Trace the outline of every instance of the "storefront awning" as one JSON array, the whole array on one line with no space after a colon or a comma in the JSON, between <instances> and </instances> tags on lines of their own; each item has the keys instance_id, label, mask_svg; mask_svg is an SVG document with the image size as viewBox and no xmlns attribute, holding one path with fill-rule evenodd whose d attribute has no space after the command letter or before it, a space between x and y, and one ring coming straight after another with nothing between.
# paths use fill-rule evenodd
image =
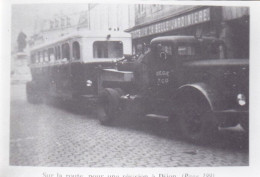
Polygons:
<instances>
[{"instance_id":1,"label":"storefront awning","mask_svg":"<svg viewBox=\"0 0 260 177\"><path fill-rule=\"evenodd\" d=\"M191 12L187 14L176 17L173 17L166 20L151 24L141 27L137 29L136 28L128 30L129 31L131 32L133 40L134 39L143 37L160 33L168 32L169 31L186 27L210 21L211 20L210 11L210 7L206 8Z\"/></svg>"}]
</instances>

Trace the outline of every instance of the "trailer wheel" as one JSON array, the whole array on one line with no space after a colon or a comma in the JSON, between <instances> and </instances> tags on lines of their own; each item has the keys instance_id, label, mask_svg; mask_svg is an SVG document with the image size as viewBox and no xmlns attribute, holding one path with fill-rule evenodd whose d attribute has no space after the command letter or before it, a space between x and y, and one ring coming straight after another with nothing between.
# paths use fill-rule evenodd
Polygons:
<instances>
[{"instance_id":1,"label":"trailer wheel","mask_svg":"<svg viewBox=\"0 0 260 177\"><path fill-rule=\"evenodd\" d=\"M206 106L195 101L189 100L191 101L186 101L179 110L179 121L180 129L182 134L187 140L198 143L208 143L212 141L214 136L218 130L218 127L212 114L210 109Z\"/></svg>"},{"instance_id":2,"label":"trailer wheel","mask_svg":"<svg viewBox=\"0 0 260 177\"><path fill-rule=\"evenodd\" d=\"M27 101L30 103L34 104L38 104L42 102L42 97L40 92L38 91L37 90L35 84L32 83L34 82L27 82L26 85L26 91Z\"/></svg>"},{"instance_id":3,"label":"trailer wheel","mask_svg":"<svg viewBox=\"0 0 260 177\"><path fill-rule=\"evenodd\" d=\"M120 89L117 89L107 88L102 91L99 97L98 113L98 117L99 121L102 125L111 125L115 118L117 118L120 109L119 106L120 97L123 93L124 92Z\"/></svg>"}]
</instances>

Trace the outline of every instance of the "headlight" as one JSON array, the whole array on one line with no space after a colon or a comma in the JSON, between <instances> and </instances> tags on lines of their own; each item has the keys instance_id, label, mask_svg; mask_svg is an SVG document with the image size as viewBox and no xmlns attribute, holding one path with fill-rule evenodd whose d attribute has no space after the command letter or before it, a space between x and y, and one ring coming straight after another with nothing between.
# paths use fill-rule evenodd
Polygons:
<instances>
[{"instance_id":1,"label":"headlight","mask_svg":"<svg viewBox=\"0 0 260 177\"><path fill-rule=\"evenodd\" d=\"M240 93L240 94L237 95L237 101L240 106L242 106L246 105L246 99L245 95Z\"/></svg>"},{"instance_id":2,"label":"headlight","mask_svg":"<svg viewBox=\"0 0 260 177\"><path fill-rule=\"evenodd\" d=\"M86 82L86 86L89 87L91 87L93 83L91 80L87 80Z\"/></svg>"}]
</instances>

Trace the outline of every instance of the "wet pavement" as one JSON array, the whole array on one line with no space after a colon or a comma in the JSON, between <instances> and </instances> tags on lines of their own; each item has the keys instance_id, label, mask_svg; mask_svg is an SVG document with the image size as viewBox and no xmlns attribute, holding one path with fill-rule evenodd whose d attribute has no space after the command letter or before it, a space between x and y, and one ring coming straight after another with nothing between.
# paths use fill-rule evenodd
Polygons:
<instances>
[{"instance_id":1,"label":"wet pavement","mask_svg":"<svg viewBox=\"0 0 260 177\"><path fill-rule=\"evenodd\" d=\"M11 85L11 106L10 129L10 165L21 166L41 166L92 167L177 167L190 166L194 167L215 166L245 166L249 165L248 138L240 128L238 127L233 130L221 130L213 144L204 145L194 144L186 141L171 127L165 122L160 122L153 120L130 118L120 120L112 126L104 126L100 125L94 114L87 111L83 111L68 109L68 104L56 104L52 103L44 104L31 104L26 101L25 89L25 85L20 83Z\"/></svg>"}]
</instances>

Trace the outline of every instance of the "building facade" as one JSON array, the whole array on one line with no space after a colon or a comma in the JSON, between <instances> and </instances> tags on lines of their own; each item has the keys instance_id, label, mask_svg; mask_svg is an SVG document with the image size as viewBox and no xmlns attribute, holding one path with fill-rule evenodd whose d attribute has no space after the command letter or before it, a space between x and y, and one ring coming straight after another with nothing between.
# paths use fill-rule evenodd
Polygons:
<instances>
[{"instance_id":1,"label":"building facade","mask_svg":"<svg viewBox=\"0 0 260 177\"><path fill-rule=\"evenodd\" d=\"M135 25L125 31L132 33L133 45L133 53L138 54L144 52L145 48L149 44L152 39L159 36L176 35L208 36L219 38L225 41L226 47L226 58L249 58L249 7L232 7L210 6L184 6L153 4L135 4Z\"/></svg>"},{"instance_id":2,"label":"building facade","mask_svg":"<svg viewBox=\"0 0 260 177\"><path fill-rule=\"evenodd\" d=\"M54 15L52 18L48 19L37 19L35 20L34 29L34 33L31 37L31 38L28 42L30 46L32 46L37 45L49 40L50 39L54 39L65 35L74 32L80 28L88 28L89 23L88 10L87 8L85 11L82 11L77 13L63 14L64 13Z\"/></svg>"},{"instance_id":3,"label":"building facade","mask_svg":"<svg viewBox=\"0 0 260 177\"><path fill-rule=\"evenodd\" d=\"M99 31L120 31L122 32L130 27L134 26L135 14L135 8L134 4L105 4L102 3L98 4L88 4L87 8L80 12L72 13L68 13L64 14L62 13L54 15L51 19L36 19L34 26L34 33L31 37L29 44L31 46L39 44L44 42L50 39L54 39L80 30Z\"/></svg>"},{"instance_id":4,"label":"building facade","mask_svg":"<svg viewBox=\"0 0 260 177\"><path fill-rule=\"evenodd\" d=\"M102 4L90 4L89 7L89 19L90 25L89 23L90 30L103 30L108 31L106 30L117 31L123 31L129 28L134 25L135 15L134 5L124 4L104 4L100 3Z\"/></svg>"}]
</instances>

